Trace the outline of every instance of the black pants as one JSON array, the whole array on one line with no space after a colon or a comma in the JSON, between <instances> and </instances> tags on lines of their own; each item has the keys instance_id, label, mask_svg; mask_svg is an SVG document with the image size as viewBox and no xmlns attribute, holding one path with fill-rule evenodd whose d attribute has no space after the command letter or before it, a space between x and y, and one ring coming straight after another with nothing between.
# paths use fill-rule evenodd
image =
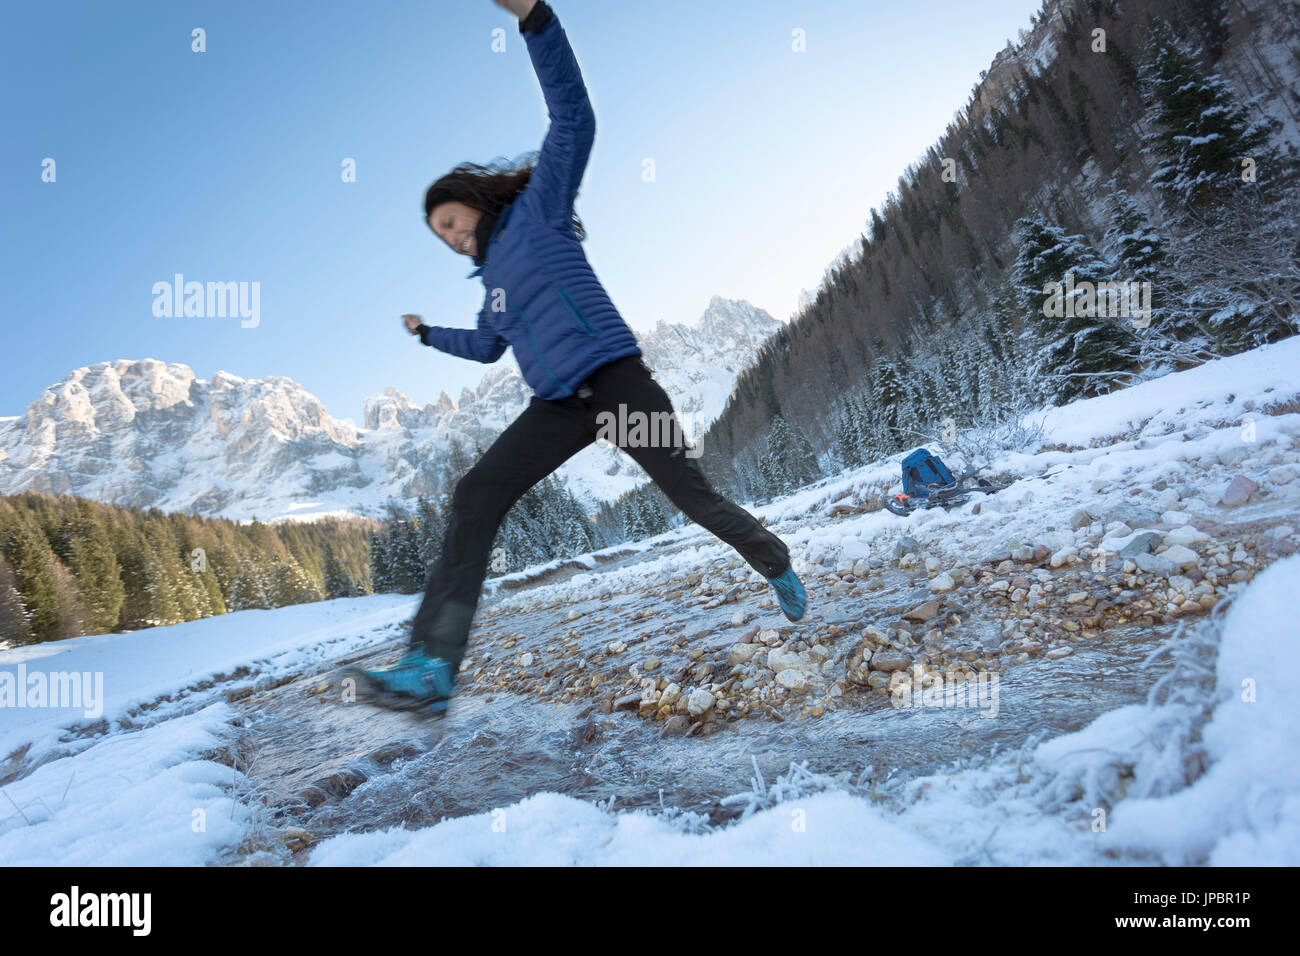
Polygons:
<instances>
[{"instance_id":1,"label":"black pants","mask_svg":"<svg viewBox=\"0 0 1300 956\"><path fill-rule=\"evenodd\" d=\"M663 424L665 413L677 422L668 396L639 357L631 356L602 365L570 397L551 401L534 396L526 409L501 435L457 484L452 495L452 510L439 558L431 572L410 636L413 648L423 644L427 653L460 666L497 530L510 508L526 491L601 436L623 447L687 516L736 549L752 567L768 578L781 573L790 565L788 547L746 511L719 495L710 485L698 463L679 442L644 441L644 436L629 428L624 436L602 432L609 419L597 419L601 412L629 416L637 412ZM667 428L656 430L661 440Z\"/></svg>"}]
</instances>

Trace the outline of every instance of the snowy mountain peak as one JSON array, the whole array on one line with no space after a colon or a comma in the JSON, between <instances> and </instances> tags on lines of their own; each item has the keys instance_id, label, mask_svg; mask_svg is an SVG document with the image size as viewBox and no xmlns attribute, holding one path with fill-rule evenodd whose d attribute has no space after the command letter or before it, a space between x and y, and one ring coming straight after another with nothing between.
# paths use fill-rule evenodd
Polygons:
<instances>
[{"instance_id":1,"label":"snowy mountain peak","mask_svg":"<svg viewBox=\"0 0 1300 956\"><path fill-rule=\"evenodd\" d=\"M388 386L381 395L367 397L364 403L363 412L364 427L369 430L382 429L398 429L417 424L424 411L403 392L392 386Z\"/></svg>"},{"instance_id":2,"label":"snowy mountain peak","mask_svg":"<svg viewBox=\"0 0 1300 956\"><path fill-rule=\"evenodd\" d=\"M464 388L458 401L441 389L436 401L421 405L394 386L364 401L364 429L331 417L320 401L294 380L277 376L251 380L220 370L205 382L187 365L144 359L105 362L78 369L45 390L21 418L0 419L0 494L34 491L75 494L120 504L239 517L308 516L338 510L375 514L390 497L405 500L439 490L441 464L452 441L473 450L486 447L525 407L533 395L512 361L490 366L474 389ZM698 321L689 325L662 323L641 339L646 360L679 409L696 425L706 424L722 410L737 373L752 360L765 337L780 325L771 316L747 303L714 296ZM610 499L646 478L639 468L615 450L593 448L574 459L562 474L587 500Z\"/></svg>"}]
</instances>

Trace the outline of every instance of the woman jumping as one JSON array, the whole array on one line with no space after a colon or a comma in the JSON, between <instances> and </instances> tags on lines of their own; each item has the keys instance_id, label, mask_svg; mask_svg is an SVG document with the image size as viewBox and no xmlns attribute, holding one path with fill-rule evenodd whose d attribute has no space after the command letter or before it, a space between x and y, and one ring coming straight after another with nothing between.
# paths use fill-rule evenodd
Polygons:
<instances>
[{"instance_id":1,"label":"woman jumping","mask_svg":"<svg viewBox=\"0 0 1300 956\"><path fill-rule=\"evenodd\" d=\"M528 406L455 485L446 535L413 624L408 655L388 669L352 671L371 703L441 714L452 696L498 527L513 504L530 488L600 436L597 416L645 416L646 421L673 421L672 435L681 435L668 395L653 379L635 339L588 263L581 245L586 233L572 206L594 141L595 118L581 74L563 28L546 0L494 0L516 16L544 94L550 124L535 165L500 170L466 162L433 183L424 196L426 223L454 252L473 258L487 294L474 331L425 326L418 315L403 316L407 329L424 344L460 357L492 364L511 346L525 381L535 392ZM787 546L745 510L717 494L682 441L620 444L685 515L737 550L747 563L771 582L785 616L794 621L805 615L806 595L792 568Z\"/></svg>"}]
</instances>

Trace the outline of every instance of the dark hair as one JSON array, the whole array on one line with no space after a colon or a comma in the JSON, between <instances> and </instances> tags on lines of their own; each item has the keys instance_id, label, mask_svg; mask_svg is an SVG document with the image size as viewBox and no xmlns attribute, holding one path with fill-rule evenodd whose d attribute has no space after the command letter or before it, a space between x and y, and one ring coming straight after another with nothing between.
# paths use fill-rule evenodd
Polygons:
<instances>
[{"instance_id":1,"label":"dark hair","mask_svg":"<svg viewBox=\"0 0 1300 956\"><path fill-rule=\"evenodd\" d=\"M524 155L513 161L498 160L485 165L469 162L460 163L450 172L436 180L426 191L424 202L424 217L427 225L430 214L437 205L447 201L460 201L481 212L499 215L504 206L512 202L528 184L536 163L536 151ZM571 214L574 231L579 241L585 240L586 232L576 211Z\"/></svg>"}]
</instances>

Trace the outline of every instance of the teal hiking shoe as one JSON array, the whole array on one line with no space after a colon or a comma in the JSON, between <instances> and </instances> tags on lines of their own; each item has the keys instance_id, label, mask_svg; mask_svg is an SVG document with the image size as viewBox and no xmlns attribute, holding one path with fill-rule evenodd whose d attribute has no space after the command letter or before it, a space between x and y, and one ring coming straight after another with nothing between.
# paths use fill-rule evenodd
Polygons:
<instances>
[{"instance_id":1,"label":"teal hiking shoe","mask_svg":"<svg viewBox=\"0 0 1300 956\"><path fill-rule=\"evenodd\" d=\"M768 579L776 592L781 609L787 618L792 621L797 621L804 616L807 603L806 592L791 566L779 575Z\"/></svg>"},{"instance_id":2,"label":"teal hiking shoe","mask_svg":"<svg viewBox=\"0 0 1300 956\"><path fill-rule=\"evenodd\" d=\"M351 667L347 673L355 679L367 702L386 708L400 710L415 710L434 715L444 714L455 687L455 676L451 663L445 659L428 656L422 647L412 650L391 667L372 670Z\"/></svg>"}]
</instances>

